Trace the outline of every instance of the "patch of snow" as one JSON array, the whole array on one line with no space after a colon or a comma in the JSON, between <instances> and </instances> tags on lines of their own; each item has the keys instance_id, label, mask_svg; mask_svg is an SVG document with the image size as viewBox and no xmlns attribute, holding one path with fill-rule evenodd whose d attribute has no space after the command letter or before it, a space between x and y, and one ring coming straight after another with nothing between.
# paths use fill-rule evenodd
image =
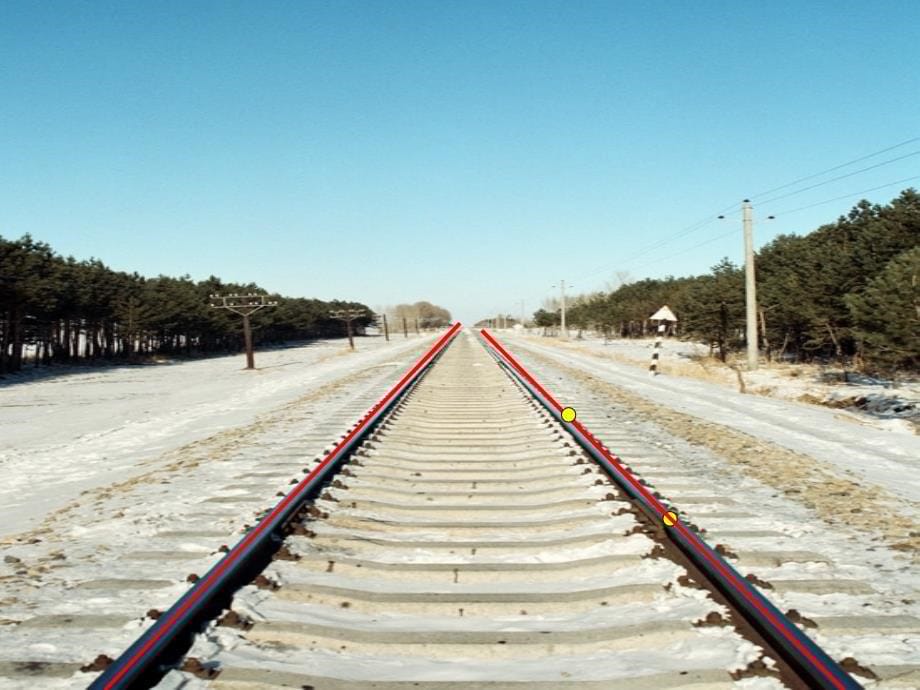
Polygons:
<instances>
[{"instance_id":1,"label":"patch of snow","mask_svg":"<svg viewBox=\"0 0 920 690\"><path fill-rule=\"evenodd\" d=\"M79 496L82 491L117 480L122 481L149 469L165 451L251 421L261 412L287 402L350 371L372 366L393 366L392 356L416 348L422 339L395 340L387 344L382 338L357 339L357 352L351 353L343 340L316 341L302 346L256 352L257 370L245 371L243 354L162 365L64 369L60 375L0 381L0 538L35 526L42 516Z\"/></svg>"},{"instance_id":2,"label":"patch of snow","mask_svg":"<svg viewBox=\"0 0 920 690\"><path fill-rule=\"evenodd\" d=\"M847 412L792 401L739 393L716 383L666 375L654 377L632 365L608 360L569 347L561 348L537 338L513 338L508 343L516 350L531 350L585 370L626 390L686 414L729 427L819 459L839 468L841 472L884 487L897 496L920 503L920 436L893 433L878 428L856 423Z\"/></svg>"}]
</instances>

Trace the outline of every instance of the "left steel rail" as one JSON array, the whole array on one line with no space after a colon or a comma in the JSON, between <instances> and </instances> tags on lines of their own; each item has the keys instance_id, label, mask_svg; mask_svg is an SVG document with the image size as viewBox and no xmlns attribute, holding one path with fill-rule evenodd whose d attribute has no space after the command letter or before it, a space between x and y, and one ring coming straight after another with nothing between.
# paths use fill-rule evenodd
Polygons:
<instances>
[{"instance_id":1,"label":"left steel rail","mask_svg":"<svg viewBox=\"0 0 920 690\"><path fill-rule=\"evenodd\" d=\"M89 685L89 690L118 690L147 687L156 682L177 655L186 647L205 621L215 617L224 607L232 593L248 582L264 568L281 542L283 529L309 499L315 497L341 464L406 393L413 388L451 342L462 326L456 322L406 373L396 385L356 423L343 440L217 563L162 615L96 679Z\"/></svg>"}]
</instances>

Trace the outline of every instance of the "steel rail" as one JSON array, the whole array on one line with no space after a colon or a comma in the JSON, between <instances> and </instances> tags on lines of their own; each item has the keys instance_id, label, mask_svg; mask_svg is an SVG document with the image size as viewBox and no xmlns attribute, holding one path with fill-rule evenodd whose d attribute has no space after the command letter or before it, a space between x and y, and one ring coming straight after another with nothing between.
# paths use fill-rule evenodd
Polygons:
<instances>
[{"instance_id":1,"label":"steel rail","mask_svg":"<svg viewBox=\"0 0 920 690\"><path fill-rule=\"evenodd\" d=\"M90 685L88 690L121 690L137 687L149 687L150 681L162 674L164 661L175 652L175 645L192 636L203 621L218 615L225 597L247 582L264 567L280 543L282 529L310 498L316 495L343 461L408 391L412 389L451 343L461 327L459 322L453 325L415 364L389 392L362 417L326 457L303 479L249 532L216 564L163 614L97 678Z\"/></svg>"},{"instance_id":2,"label":"steel rail","mask_svg":"<svg viewBox=\"0 0 920 690\"><path fill-rule=\"evenodd\" d=\"M666 535L761 634L799 675L808 682L808 687L823 690L856 690L863 688L844 669L755 588L731 565L680 520L678 510L663 503L633 477L623 464L621 459L606 447L577 420L566 422L562 417L563 406L485 329L481 329L480 340L499 365L561 423L572 437L637 504L652 520L664 525Z\"/></svg>"}]
</instances>

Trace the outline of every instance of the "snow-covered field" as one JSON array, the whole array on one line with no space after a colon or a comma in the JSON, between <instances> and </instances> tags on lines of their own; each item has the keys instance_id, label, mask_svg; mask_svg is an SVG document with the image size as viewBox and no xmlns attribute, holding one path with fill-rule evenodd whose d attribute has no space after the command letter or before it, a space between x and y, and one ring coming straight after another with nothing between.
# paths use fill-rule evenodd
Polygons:
<instances>
[{"instance_id":1,"label":"snow-covered field","mask_svg":"<svg viewBox=\"0 0 920 690\"><path fill-rule=\"evenodd\" d=\"M256 371L246 371L244 355L238 355L157 365L89 368L58 368L59 376L23 377L0 381L0 539L35 526L50 511L67 503L85 490L117 480L121 481L157 467L168 451L226 429L248 423L259 414L359 368L381 363L418 346L419 338L385 340L381 338L357 339L357 352L351 354L344 340L317 341L299 346L256 353Z\"/></svg>"},{"instance_id":2,"label":"snow-covered field","mask_svg":"<svg viewBox=\"0 0 920 690\"><path fill-rule=\"evenodd\" d=\"M742 376L747 393L776 398L822 405L838 409L855 422L895 432L916 433L920 428L920 380L894 382L850 373L848 382L843 382L839 367L774 362L762 365L756 372L746 372L741 361ZM666 375L693 378L720 384L735 390L739 390L738 375L730 366L708 357L709 348L703 344L668 338L661 341L659 371ZM654 339L605 339L593 333L583 333L581 340L574 337L566 345L600 356L647 369L651 361ZM536 337L540 343L559 342L557 338Z\"/></svg>"},{"instance_id":3,"label":"snow-covered field","mask_svg":"<svg viewBox=\"0 0 920 690\"><path fill-rule=\"evenodd\" d=\"M60 683L40 687L84 687L87 676L77 669L100 652L115 656L150 622L137 607L163 609L187 589L186 574L204 572L220 555L219 546L233 543L258 512L267 509L312 460L370 406L434 338L359 338L357 354L339 340L257 353L258 371L245 372L241 356L150 366L62 370L59 375L0 382L0 663L26 658L60 665ZM675 411L780 448L792 449L827 473L809 476L801 466L777 465L774 472L793 482L778 490L743 464L729 464L681 445L696 486L756 497L764 529L783 536L783 548L813 548L830 557L829 562L777 569L776 578L839 577L879 582L867 608L841 598L829 615L916 615L913 592L920 584L904 561L918 556L894 545L900 535L878 543L858 541L859 534L841 528L828 537L821 502L811 506L804 500L839 490L836 481L856 481L887 509L917 523L920 500L920 436L892 432L863 415L793 401L738 393L732 382L678 377L668 365L701 352L699 346L668 342L662 356L664 375L651 380L647 374L648 342L613 345L624 359L610 359L611 346L596 341L561 343L553 339L500 332L512 351L539 355L582 372L581 380L558 369L549 389L586 397L603 382ZM636 421L637 437L660 449L677 443L655 421ZM878 650L878 663L920 663L912 649L917 634L905 634L902 649ZM834 510L861 515L871 512L850 496L835 497ZM827 604L787 595L788 604L804 611ZM712 531L730 534L732 525L711 524ZM598 402L592 413L605 420L605 403ZM61 621L74 620L69 633Z\"/></svg>"},{"instance_id":4,"label":"snow-covered field","mask_svg":"<svg viewBox=\"0 0 920 690\"><path fill-rule=\"evenodd\" d=\"M203 574L222 556L221 546L234 544L262 511L271 507L338 438L391 387L433 339L433 335L404 340L358 339L358 353L350 353L340 340L257 353L257 371L244 371L242 357L227 357L161 366L77 370L67 375L4 385L0 392L4 428L0 520L6 534L0 543L0 689L83 688L94 676L79 670L100 653L116 656L152 621L143 612L168 608L187 588L187 574ZM42 677L23 679L23 662Z\"/></svg>"},{"instance_id":5,"label":"snow-covered field","mask_svg":"<svg viewBox=\"0 0 920 690\"><path fill-rule=\"evenodd\" d=\"M731 428L813 457L838 469L841 474L882 487L892 494L920 505L920 437L910 433L890 433L890 427L870 422L866 415L788 400L740 393L719 381L710 381L668 374L668 358L687 356L699 351L700 345L676 342L666 343L661 357L663 374L653 378L649 376L646 363L642 366L607 357L601 340L563 342L558 339L504 332L498 334L512 343L518 342L535 351L562 359L575 366L590 371L624 389L675 410ZM639 341L612 347L629 355L644 350Z\"/></svg>"},{"instance_id":6,"label":"snow-covered field","mask_svg":"<svg viewBox=\"0 0 920 690\"><path fill-rule=\"evenodd\" d=\"M882 673L882 687L920 688L920 590L917 503L899 498L875 482L870 466L858 486L837 476L846 474L846 466L786 451L773 442L779 422L768 417L761 428L747 424L748 436L732 428L762 415L759 406L749 412L733 405L739 397L784 408L791 442L804 433L796 414L806 405L731 393L721 404L725 387L694 380L666 381L665 375L650 381L646 370L578 353L581 345L561 346L553 339L517 337L500 331L499 339L559 401L577 407L578 417L654 487L682 516L706 531L705 538L712 545L720 542L741 556L735 562L740 571L774 585L763 592L784 612L793 609L817 622L817 628L808 632L837 660L852 656ZM878 440L892 447L915 442L916 437L870 429ZM919 455L905 463L904 480L917 477ZM813 410L831 419L827 435L832 436L834 410L817 407ZM777 555L775 560L753 556L758 549ZM821 580L829 586L823 591L808 586ZM838 451L845 456L846 436L841 436ZM684 407L686 415L669 412L673 407ZM850 428L838 419L836 431ZM858 679L867 687L877 687L877 683ZM707 394L697 403L698 392Z\"/></svg>"}]
</instances>

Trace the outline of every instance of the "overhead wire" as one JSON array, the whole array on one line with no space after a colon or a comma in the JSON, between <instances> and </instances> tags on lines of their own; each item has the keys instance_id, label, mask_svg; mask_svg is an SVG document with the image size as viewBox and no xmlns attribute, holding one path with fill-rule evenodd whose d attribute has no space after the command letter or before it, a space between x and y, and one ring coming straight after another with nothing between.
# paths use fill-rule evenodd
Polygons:
<instances>
[{"instance_id":1,"label":"overhead wire","mask_svg":"<svg viewBox=\"0 0 920 690\"><path fill-rule=\"evenodd\" d=\"M811 208L828 203L879 190L896 185L916 180L920 180L920 174L915 176L904 178L877 186L838 196L795 208L773 212L775 216L783 216Z\"/></svg>"},{"instance_id":2,"label":"overhead wire","mask_svg":"<svg viewBox=\"0 0 920 690\"><path fill-rule=\"evenodd\" d=\"M705 217L669 236L656 241L635 253L616 263L626 264L672 243L677 240L699 231L728 214L733 215L740 211L740 203L734 203L713 215ZM822 176L918 141L920 137L912 138L806 176L800 177L792 181L752 195L749 199L756 199ZM920 149L910 153L895 157L830 179L757 202L759 206L793 196L875 169L915 156L920 155ZM828 203L920 178L920 176L914 176L849 194L840 196L788 210L775 213L772 215L785 215ZM655 258L655 263L679 256L684 253L715 242L736 233L734 229L668 256ZM579 276L580 281L587 280L610 268L613 264L608 263ZM631 268L641 268L654 262L645 262Z\"/></svg>"},{"instance_id":3,"label":"overhead wire","mask_svg":"<svg viewBox=\"0 0 920 690\"><path fill-rule=\"evenodd\" d=\"M619 261L625 263L632 261L660 248L676 240L696 232L719 219L723 215L738 208L739 204L735 203L713 215L708 216L682 229L673 235L659 240L635 253L625 258ZM606 264L593 270L579 277L583 280L590 278L610 268L611 264Z\"/></svg>"},{"instance_id":4,"label":"overhead wire","mask_svg":"<svg viewBox=\"0 0 920 690\"><path fill-rule=\"evenodd\" d=\"M860 169L843 175L841 175L819 183L765 200L759 201L758 204L765 204L792 196L856 175L869 170L876 169L885 165L915 156L920 155L920 149L913 152L869 166Z\"/></svg>"},{"instance_id":5,"label":"overhead wire","mask_svg":"<svg viewBox=\"0 0 920 690\"><path fill-rule=\"evenodd\" d=\"M765 191L757 193L748 198L753 199L773 193L797 184L846 167L853 164L864 161L887 152L915 142L920 141L920 137L914 137L899 143L859 157L816 173L811 174Z\"/></svg>"},{"instance_id":6,"label":"overhead wire","mask_svg":"<svg viewBox=\"0 0 920 690\"><path fill-rule=\"evenodd\" d=\"M673 235L657 241L619 262L625 263L630 262L686 236L697 232L716 220L721 216L737 208L739 204L735 203L712 216L708 216L684 228ZM913 137L896 144L858 157L837 165L756 194L750 197L752 199L772 193L821 176L907 145L919 141L920 137ZM758 202L760 204L768 203L801 193L848 177L920 154L919 150L914 152L872 165L789 193ZM598 267L581 276L583 280L593 277L610 268L611 264Z\"/></svg>"},{"instance_id":7,"label":"overhead wire","mask_svg":"<svg viewBox=\"0 0 920 690\"><path fill-rule=\"evenodd\" d=\"M635 268L640 268L681 256L686 253L694 250L700 247L708 245L730 236L737 235L738 233L737 229L733 228L732 230L691 246L673 254L662 257L658 257L653 261L649 261L635 266Z\"/></svg>"}]
</instances>

